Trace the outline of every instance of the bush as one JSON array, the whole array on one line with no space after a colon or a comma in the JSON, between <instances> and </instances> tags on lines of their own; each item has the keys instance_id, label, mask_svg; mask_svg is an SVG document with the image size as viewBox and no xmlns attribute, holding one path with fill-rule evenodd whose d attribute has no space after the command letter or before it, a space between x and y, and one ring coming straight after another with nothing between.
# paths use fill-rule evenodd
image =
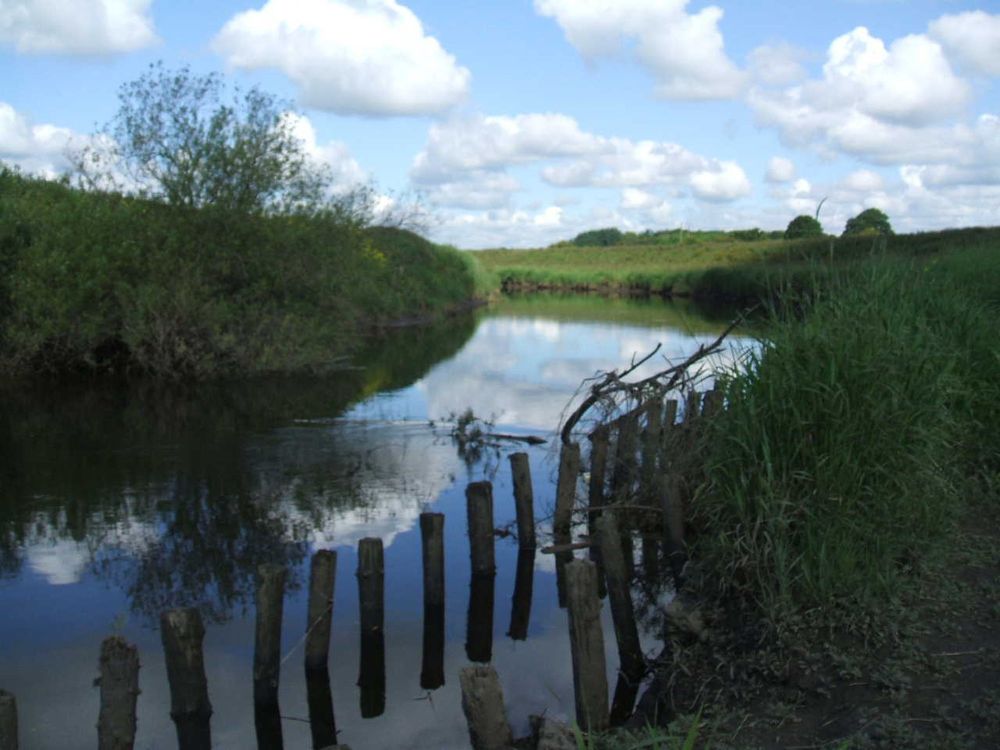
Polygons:
<instances>
[{"instance_id":1,"label":"bush","mask_svg":"<svg viewBox=\"0 0 1000 750\"><path fill-rule=\"evenodd\" d=\"M798 239L810 237L818 237L823 235L822 227L820 223L816 218L806 215L799 215L790 222L784 233L784 239Z\"/></svg>"},{"instance_id":2,"label":"bush","mask_svg":"<svg viewBox=\"0 0 1000 750\"><path fill-rule=\"evenodd\" d=\"M877 208L870 208L848 220L842 236L861 235L892 235L893 231L887 215Z\"/></svg>"},{"instance_id":3,"label":"bush","mask_svg":"<svg viewBox=\"0 0 1000 750\"><path fill-rule=\"evenodd\" d=\"M574 238L573 244L579 247L600 247L616 245L620 243L623 237L622 232L616 228L605 228L603 229L593 230L581 233Z\"/></svg>"}]
</instances>

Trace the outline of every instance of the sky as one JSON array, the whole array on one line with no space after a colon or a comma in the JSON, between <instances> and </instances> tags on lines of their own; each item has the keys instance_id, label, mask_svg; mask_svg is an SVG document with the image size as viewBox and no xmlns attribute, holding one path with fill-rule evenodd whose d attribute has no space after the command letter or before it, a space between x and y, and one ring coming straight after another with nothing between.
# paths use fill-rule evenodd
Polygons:
<instances>
[{"instance_id":1,"label":"sky","mask_svg":"<svg viewBox=\"0 0 1000 750\"><path fill-rule=\"evenodd\" d=\"M826 232L840 233L847 219L872 206L885 210L897 232L1000 224L1000 0L732 0L710 3L693 0L12 0L0 0L0 160L32 173L55 176L67 170L67 149L79 148L116 114L120 86L141 76L155 62L200 73L218 72L241 89L257 86L290 102L304 149L331 167L341 189L370 184L384 205L423 207L423 232L432 239L465 248L543 246L594 228L615 226L624 230L784 228L795 215L817 212Z\"/></svg>"}]
</instances>

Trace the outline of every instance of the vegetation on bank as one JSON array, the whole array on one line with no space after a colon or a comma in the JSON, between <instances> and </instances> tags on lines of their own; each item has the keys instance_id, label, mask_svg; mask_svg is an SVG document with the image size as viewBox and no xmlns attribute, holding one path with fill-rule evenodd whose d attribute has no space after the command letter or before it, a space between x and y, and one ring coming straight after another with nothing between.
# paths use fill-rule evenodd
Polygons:
<instances>
[{"instance_id":1,"label":"vegetation on bank","mask_svg":"<svg viewBox=\"0 0 1000 750\"><path fill-rule=\"evenodd\" d=\"M1000 228L973 228L888 236L872 232L847 235L839 238L823 236L790 240L774 239L744 240L735 238L733 233L687 233L674 244L624 244L602 247L578 247L568 243L537 250L488 250L474 253L486 271L493 274L502 288L509 290L551 289L693 297L702 300L741 304L760 297L768 290L788 285L802 289L812 284L811 276L882 253L902 257L936 255L951 250L995 246L1000 242Z\"/></svg>"},{"instance_id":2,"label":"vegetation on bank","mask_svg":"<svg viewBox=\"0 0 1000 750\"><path fill-rule=\"evenodd\" d=\"M330 206L277 214L170 205L158 200L82 190L0 169L0 376L25 376L74 372L146 374L177 378L328 369L356 349L363 332L398 319L435 314L476 296L475 260L462 253L434 245L407 230L367 226Z\"/></svg>"}]
</instances>

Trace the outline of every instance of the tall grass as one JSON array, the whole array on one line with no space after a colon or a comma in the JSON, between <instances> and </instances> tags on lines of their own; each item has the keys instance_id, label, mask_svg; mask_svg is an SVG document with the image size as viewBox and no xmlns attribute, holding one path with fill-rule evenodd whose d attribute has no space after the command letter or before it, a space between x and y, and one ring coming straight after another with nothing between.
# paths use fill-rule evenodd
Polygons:
<instances>
[{"instance_id":1,"label":"tall grass","mask_svg":"<svg viewBox=\"0 0 1000 750\"><path fill-rule=\"evenodd\" d=\"M704 486L691 506L697 558L719 586L721 596L751 602L776 621L815 606L875 609L884 597L894 595L924 555L933 550L958 513L962 480L982 460L993 460L1000 444L990 420L996 415L1000 362L992 335L995 314L957 282L955 273L911 264L872 262L832 279L806 302L803 319L774 319L761 345L721 379L729 408L708 427Z\"/></svg>"}]
</instances>

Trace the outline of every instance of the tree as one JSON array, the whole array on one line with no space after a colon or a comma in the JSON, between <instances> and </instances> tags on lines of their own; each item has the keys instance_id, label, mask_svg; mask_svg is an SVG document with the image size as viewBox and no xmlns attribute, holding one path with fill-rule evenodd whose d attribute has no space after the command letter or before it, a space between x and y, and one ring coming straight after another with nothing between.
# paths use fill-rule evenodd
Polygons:
<instances>
[{"instance_id":1,"label":"tree","mask_svg":"<svg viewBox=\"0 0 1000 750\"><path fill-rule=\"evenodd\" d=\"M876 208L868 208L848 221L842 236L866 234L893 235L893 231L888 217L884 212Z\"/></svg>"},{"instance_id":2,"label":"tree","mask_svg":"<svg viewBox=\"0 0 1000 750\"><path fill-rule=\"evenodd\" d=\"M577 235L573 240L573 244L580 247L605 247L615 245L619 243L623 236L622 232L616 228L602 228L604 229L591 230Z\"/></svg>"},{"instance_id":3,"label":"tree","mask_svg":"<svg viewBox=\"0 0 1000 750\"><path fill-rule=\"evenodd\" d=\"M823 231L822 226L816 218L806 215L799 215L792 220L788 225L784 234L784 239L794 239L812 237L819 237L823 235Z\"/></svg>"},{"instance_id":4,"label":"tree","mask_svg":"<svg viewBox=\"0 0 1000 750\"><path fill-rule=\"evenodd\" d=\"M72 155L80 178L86 186L139 194L189 208L215 207L241 213L279 212L320 206L325 203L332 175L329 169L310 158L301 139L295 133L289 104L255 87L245 92L234 91L230 98L219 74L196 75L186 67L172 73L156 62L139 78L120 87L118 112L91 145Z\"/></svg>"}]
</instances>

